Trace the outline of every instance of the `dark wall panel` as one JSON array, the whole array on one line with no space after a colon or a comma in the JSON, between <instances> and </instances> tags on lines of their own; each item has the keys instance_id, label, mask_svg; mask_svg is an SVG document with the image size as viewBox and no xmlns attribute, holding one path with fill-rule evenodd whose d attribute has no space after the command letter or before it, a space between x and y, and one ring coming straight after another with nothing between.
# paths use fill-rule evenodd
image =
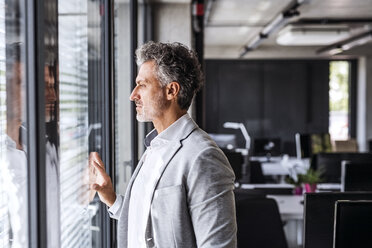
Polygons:
<instances>
[{"instance_id":1,"label":"dark wall panel","mask_svg":"<svg viewBox=\"0 0 372 248\"><path fill-rule=\"evenodd\" d=\"M328 99L329 61L320 60L304 61L292 60L288 61L280 60L268 61L206 60L206 132L221 133L236 133L238 140L238 144L244 147L244 141L240 131L224 129L222 125L227 121L244 123L252 139L257 138L281 138L283 151L292 155L295 153L294 136L296 132L328 132L328 112L329 106Z\"/></svg>"}]
</instances>

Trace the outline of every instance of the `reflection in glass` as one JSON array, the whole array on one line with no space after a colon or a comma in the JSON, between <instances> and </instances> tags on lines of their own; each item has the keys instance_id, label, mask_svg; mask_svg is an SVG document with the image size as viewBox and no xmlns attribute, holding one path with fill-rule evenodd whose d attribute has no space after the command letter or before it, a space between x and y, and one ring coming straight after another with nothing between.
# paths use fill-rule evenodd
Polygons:
<instances>
[{"instance_id":1,"label":"reflection in glass","mask_svg":"<svg viewBox=\"0 0 372 248\"><path fill-rule=\"evenodd\" d=\"M25 49L24 36L24 9L23 2L16 0L12 1L4 0L0 0L0 247L28 247L28 235L27 222L28 218L27 191L27 158L26 135L27 129L26 125L25 98L25 89L26 85L24 69L24 53Z\"/></svg>"}]
</instances>

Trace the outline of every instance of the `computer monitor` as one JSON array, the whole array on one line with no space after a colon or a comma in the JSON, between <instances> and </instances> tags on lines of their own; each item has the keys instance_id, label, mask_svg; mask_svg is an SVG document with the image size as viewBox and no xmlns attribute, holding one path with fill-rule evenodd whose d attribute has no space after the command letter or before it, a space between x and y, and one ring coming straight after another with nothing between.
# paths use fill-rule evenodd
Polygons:
<instances>
[{"instance_id":1,"label":"computer monitor","mask_svg":"<svg viewBox=\"0 0 372 248\"><path fill-rule=\"evenodd\" d=\"M341 178L341 192L352 191L372 191L372 160L368 163L355 163L348 161L342 161Z\"/></svg>"},{"instance_id":2,"label":"computer monitor","mask_svg":"<svg viewBox=\"0 0 372 248\"><path fill-rule=\"evenodd\" d=\"M331 143L330 134L329 133L325 133L301 134L297 133L295 136L297 158L310 158L315 154L322 152L332 152L332 147Z\"/></svg>"},{"instance_id":3,"label":"computer monitor","mask_svg":"<svg viewBox=\"0 0 372 248\"><path fill-rule=\"evenodd\" d=\"M339 200L372 200L372 192L356 192L352 193L332 192L324 192L320 193L306 193L304 197L304 237L303 235L304 248L328 248L333 246L333 231L335 207L335 203Z\"/></svg>"},{"instance_id":4,"label":"computer monitor","mask_svg":"<svg viewBox=\"0 0 372 248\"><path fill-rule=\"evenodd\" d=\"M372 160L372 153L317 153L313 158L311 162L311 167L315 170L319 170L322 174L322 178L324 183L341 183L341 162L345 160L347 161L359 163L370 163Z\"/></svg>"},{"instance_id":5,"label":"computer monitor","mask_svg":"<svg viewBox=\"0 0 372 248\"><path fill-rule=\"evenodd\" d=\"M232 134L221 134L209 133L209 135L216 143L221 149L233 149L237 148L237 146L236 135Z\"/></svg>"},{"instance_id":6,"label":"computer monitor","mask_svg":"<svg viewBox=\"0 0 372 248\"><path fill-rule=\"evenodd\" d=\"M372 247L372 201L337 201L335 209L334 227L334 231L333 248L343 248L366 247Z\"/></svg>"},{"instance_id":7,"label":"computer monitor","mask_svg":"<svg viewBox=\"0 0 372 248\"><path fill-rule=\"evenodd\" d=\"M269 156L267 157L274 156L280 156L281 154L281 139L279 138L255 138L253 144L253 152L254 156Z\"/></svg>"}]
</instances>

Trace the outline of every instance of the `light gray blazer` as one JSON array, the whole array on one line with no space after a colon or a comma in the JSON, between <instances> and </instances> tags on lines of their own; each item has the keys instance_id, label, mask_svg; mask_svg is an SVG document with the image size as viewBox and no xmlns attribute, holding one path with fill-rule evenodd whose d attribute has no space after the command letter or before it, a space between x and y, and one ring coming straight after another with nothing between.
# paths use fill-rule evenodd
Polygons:
<instances>
[{"instance_id":1,"label":"light gray blazer","mask_svg":"<svg viewBox=\"0 0 372 248\"><path fill-rule=\"evenodd\" d=\"M234 174L226 157L211 138L190 118L169 146L161 168L162 172L154 188L146 234L147 247L167 248L174 247L180 248L207 247L221 248L226 247L232 248L236 246L236 234L237 230L233 189L234 189ZM116 214L109 213L112 218L118 219L118 247L127 248L128 214L130 194L133 183L143 163L141 159L128 185L125 196L118 195L121 204Z\"/></svg>"}]
</instances>

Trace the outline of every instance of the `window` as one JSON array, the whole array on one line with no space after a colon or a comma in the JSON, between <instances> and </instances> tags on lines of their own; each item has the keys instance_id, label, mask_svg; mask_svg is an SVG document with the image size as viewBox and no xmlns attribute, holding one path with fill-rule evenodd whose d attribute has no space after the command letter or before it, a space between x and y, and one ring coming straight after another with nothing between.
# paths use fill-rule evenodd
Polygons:
<instances>
[{"instance_id":1,"label":"window","mask_svg":"<svg viewBox=\"0 0 372 248\"><path fill-rule=\"evenodd\" d=\"M130 10L128 1L115 1L115 13L111 14L112 1L80 0L44 0L36 1L16 0L0 0L0 248L21 247L28 247L29 241L39 247L113 247L114 241L110 231L115 228L108 216L106 209L97 196L90 191L88 156L91 151L98 151L106 165L106 170L111 173L114 166L117 170L118 193L123 193L130 178L132 169L132 147L131 116L129 96L131 90L130 67L133 57L130 51L130 42L132 37L129 33ZM113 21L118 22L114 34L110 33ZM111 35L115 35L115 48L111 47ZM115 138L110 133L115 125ZM113 158L116 150L115 164L110 162ZM111 112L113 103L115 107L115 114ZM111 72L114 61L116 70Z\"/></svg>"},{"instance_id":2,"label":"window","mask_svg":"<svg viewBox=\"0 0 372 248\"><path fill-rule=\"evenodd\" d=\"M131 155L132 151L131 140L131 111L130 109L131 105L129 98L131 91L131 80L130 76L131 60L134 54L130 54L130 31L130 6L128 1L115 1L115 38L114 40L115 46L115 124L116 154L116 189L117 193L124 194L132 172L131 163L132 165Z\"/></svg>"},{"instance_id":3,"label":"window","mask_svg":"<svg viewBox=\"0 0 372 248\"><path fill-rule=\"evenodd\" d=\"M329 132L331 136L332 140L347 140L349 137L349 96L349 83L350 63L346 61L334 61L330 63L330 71L329 94Z\"/></svg>"},{"instance_id":4,"label":"window","mask_svg":"<svg viewBox=\"0 0 372 248\"><path fill-rule=\"evenodd\" d=\"M102 155L103 104L103 95L105 91L103 81L104 50L102 49L103 33L103 6L101 2L89 0L59 0L58 4L59 76L59 97L60 177L60 247L103 247L101 235L101 212L107 209L100 209L101 205L97 195L94 199L90 199L88 157L90 151L97 151Z\"/></svg>"},{"instance_id":5,"label":"window","mask_svg":"<svg viewBox=\"0 0 372 248\"><path fill-rule=\"evenodd\" d=\"M27 178L27 164L26 129L25 93L26 83L24 70L25 68L25 39L24 41L25 27L24 2L19 0L10 1L6 0L0 0L0 247L28 247L28 234L27 187L28 183Z\"/></svg>"},{"instance_id":6,"label":"window","mask_svg":"<svg viewBox=\"0 0 372 248\"><path fill-rule=\"evenodd\" d=\"M91 214L89 206L89 181L86 174L89 149L88 138L91 130L89 130L88 109L88 28L87 1L58 1L59 49L59 97L60 103L59 107L60 113L60 193L61 247L91 247L91 240L92 240L90 228L91 223ZM91 205L96 209L98 205Z\"/></svg>"}]
</instances>

